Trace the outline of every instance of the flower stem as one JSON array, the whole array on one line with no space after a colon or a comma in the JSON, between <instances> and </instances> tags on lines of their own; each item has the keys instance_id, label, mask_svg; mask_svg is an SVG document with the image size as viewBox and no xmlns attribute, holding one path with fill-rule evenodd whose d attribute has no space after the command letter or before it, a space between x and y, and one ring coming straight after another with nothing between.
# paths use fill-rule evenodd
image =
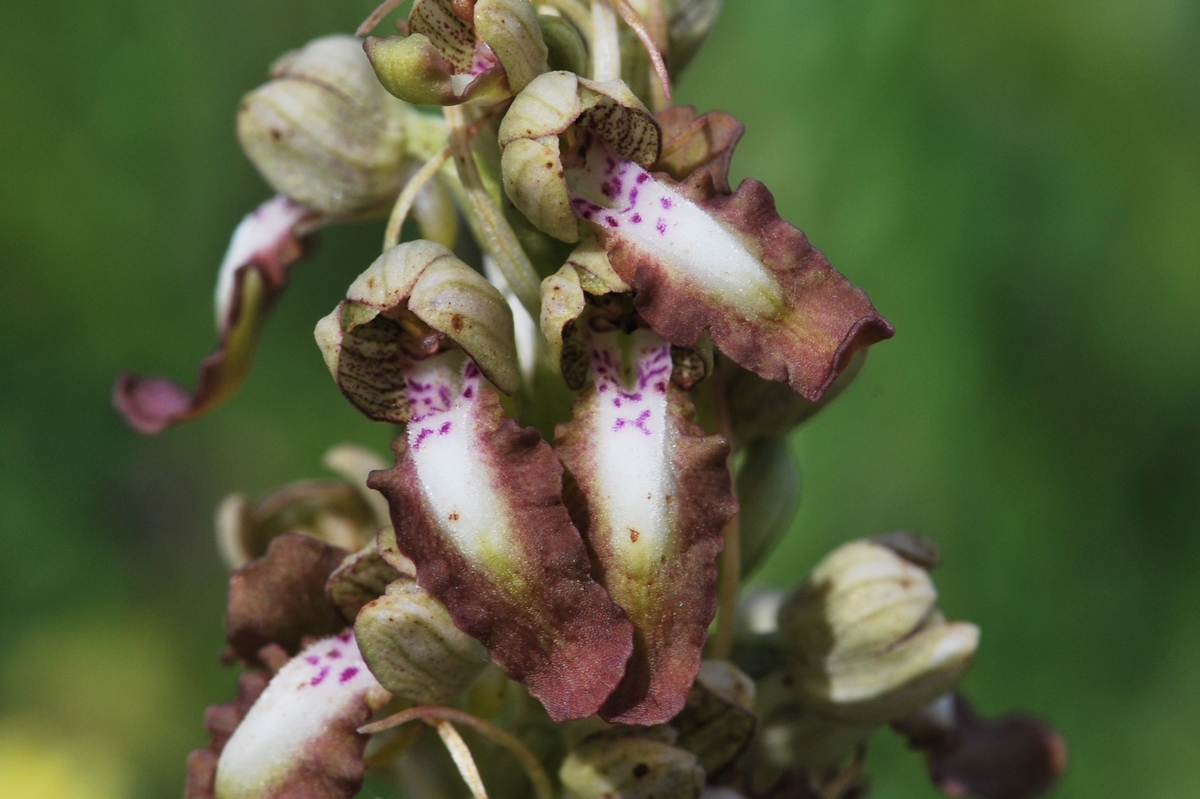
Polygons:
<instances>
[{"instance_id":1,"label":"flower stem","mask_svg":"<svg viewBox=\"0 0 1200 799\"><path fill-rule=\"evenodd\" d=\"M469 206L465 211L475 218L476 227L482 238L480 245L492 255L516 296L534 319L540 318L540 280L510 225L484 185L470 145L471 132L466 123L465 112L461 106L448 106L443 109L449 132L449 145Z\"/></svg>"},{"instance_id":2,"label":"flower stem","mask_svg":"<svg viewBox=\"0 0 1200 799\"><path fill-rule=\"evenodd\" d=\"M516 736L476 716L454 708L439 706L426 705L406 709L384 719L359 728L359 733L374 734L418 719L435 726L438 721L459 723L469 727L489 740L508 749L523 767L529 777L537 799L556 799L556 792L550 779L536 755Z\"/></svg>"},{"instance_id":3,"label":"flower stem","mask_svg":"<svg viewBox=\"0 0 1200 799\"><path fill-rule=\"evenodd\" d=\"M633 31L645 48L659 80L659 84L654 94L656 107L653 111L661 110L671 104L671 93L669 76L659 45L654 39L641 16L627 0L608 0L612 7ZM617 60L619 77L619 68L620 58L618 49Z\"/></svg>"},{"instance_id":4,"label":"flower stem","mask_svg":"<svg viewBox=\"0 0 1200 799\"><path fill-rule=\"evenodd\" d=\"M390 215L385 232L383 248L385 252L398 244L402 227L420 192L450 157L450 150L447 146L429 160L411 177L398 197Z\"/></svg>"},{"instance_id":5,"label":"flower stem","mask_svg":"<svg viewBox=\"0 0 1200 799\"><path fill-rule=\"evenodd\" d=\"M589 42L592 54L592 79L600 82L620 79L621 62L617 23L617 18L613 6L606 0L591 0L591 10L592 36Z\"/></svg>"}]
</instances>

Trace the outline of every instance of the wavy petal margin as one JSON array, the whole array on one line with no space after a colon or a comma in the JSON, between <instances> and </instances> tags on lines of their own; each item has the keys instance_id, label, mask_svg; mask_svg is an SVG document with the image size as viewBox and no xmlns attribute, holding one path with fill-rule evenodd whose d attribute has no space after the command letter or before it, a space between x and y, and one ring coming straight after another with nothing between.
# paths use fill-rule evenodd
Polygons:
<instances>
[{"instance_id":1,"label":"wavy petal margin","mask_svg":"<svg viewBox=\"0 0 1200 799\"><path fill-rule=\"evenodd\" d=\"M859 349L894 335L892 327L876 312L865 293L851 285L797 229L778 216L771 193L759 182L746 179L732 196L721 193L711 168L700 169L682 184L661 173L655 176L599 141L588 149L585 167L566 171L573 209L594 229L618 275L635 288L635 307L653 329L676 346L695 346L707 330L716 347L738 364L767 379L784 382L806 399L816 402Z\"/></svg>"},{"instance_id":2,"label":"wavy petal margin","mask_svg":"<svg viewBox=\"0 0 1200 799\"><path fill-rule=\"evenodd\" d=\"M286 533L271 540L265 556L252 561L236 571L230 578L226 619L227 641L235 655L248 665L259 662L258 653L262 647L272 643L281 645L289 654L296 653L305 637L329 635L343 629L345 622L337 608L326 596L326 583L350 552L302 534Z\"/></svg>"},{"instance_id":3,"label":"wavy petal margin","mask_svg":"<svg viewBox=\"0 0 1200 799\"><path fill-rule=\"evenodd\" d=\"M650 331L637 331L632 337L633 380L625 379L617 333L588 334L593 380L576 401L571 421L557 426L555 448L569 475L567 500L597 562L598 578L635 625L635 647L625 677L599 713L608 721L647 725L667 722L682 709L701 662L701 652L717 607L717 557L722 547L721 528L737 511L726 461L730 447L721 436L708 436L691 420L695 410L687 396L670 382L673 368L670 344Z\"/></svg>"},{"instance_id":4,"label":"wavy petal margin","mask_svg":"<svg viewBox=\"0 0 1200 799\"><path fill-rule=\"evenodd\" d=\"M201 362L195 392L190 392L167 378L147 378L128 372L119 375L111 396L116 409L136 431L152 436L175 424L195 419L216 407L235 391L250 370L258 336L276 298L287 284L289 267L311 249L312 239L308 235L322 223L318 214L279 194L245 217L236 229L219 271L216 293L218 347Z\"/></svg>"},{"instance_id":5,"label":"wavy petal margin","mask_svg":"<svg viewBox=\"0 0 1200 799\"><path fill-rule=\"evenodd\" d=\"M278 670L221 750L216 769L215 792L216 799L350 799L360 790L366 765L362 757L368 737L356 731L392 697L375 679L363 661L350 629L312 644Z\"/></svg>"},{"instance_id":6,"label":"wavy petal margin","mask_svg":"<svg viewBox=\"0 0 1200 799\"><path fill-rule=\"evenodd\" d=\"M398 548L415 563L419 584L447 607L457 627L480 641L503 671L539 699L555 722L594 714L620 681L632 648L632 625L593 577L586 549L562 502L561 465L533 427L522 429L504 415L497 393L483 382L476 364L467 360L460 380L442 356L419 363L410 377L408 400L413 410L406 435L395 440L396 467L372 474L368 484L389 498Z\"/></svg>"}]
</instances>

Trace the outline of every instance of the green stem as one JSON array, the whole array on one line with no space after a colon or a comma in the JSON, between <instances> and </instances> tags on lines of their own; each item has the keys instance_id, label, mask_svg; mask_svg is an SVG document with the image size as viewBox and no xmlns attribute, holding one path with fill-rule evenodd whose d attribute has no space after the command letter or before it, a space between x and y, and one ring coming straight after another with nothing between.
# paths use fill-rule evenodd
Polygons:
<instances>
[{"instance_id":1,"label":"green stem","mask_svg":"<svg viewBox=\"0 0 1200 799\"><path fill-rule=\"evenodd\" d=\"M590 13L587 7L578 0L544 0L539 4L548 6L558 11L576 27L585 40L590 42L593 36L593 30Z\"/></svg>"},{"instance_id":2,"label":"green stem","mask_svg":"<svg viewBox=\"0 0 1200 799\"><path fill-rule=\"evenodd\" d=\"M485 188L470 145L470 131L466 123L465 112L461 106L448 106L443 109L449 132L449 145L467 202L468 217L474 217L475 227L481 236L480 245L491 254L518 299L534 319L540 318L540 279L502 212Z\"/></svg>"},{"instance_id":3,"label":"green stem","mask_svg":"<svg viewBox=\"0 0 1200 799\"><path fill-rule=\"evenodd\" d=\"M589 43L592 55L592 79L599 82L620 79L621 62L616 14L612 5L606 0L591 0L591 20L593 31Z\"/></svg>"}]
</instances>

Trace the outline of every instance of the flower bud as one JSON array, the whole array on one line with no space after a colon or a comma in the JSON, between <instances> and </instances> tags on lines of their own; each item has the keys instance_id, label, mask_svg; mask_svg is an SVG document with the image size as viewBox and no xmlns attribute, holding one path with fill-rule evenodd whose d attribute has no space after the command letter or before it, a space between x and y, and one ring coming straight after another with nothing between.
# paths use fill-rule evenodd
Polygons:
<instances>
[{"instance_id":1,"label":"flower bud","mask_svg":"<svg viewBox=\"0 0 1200 799\"><path fill-rule=\"evenodd\" d=\"M225 498L216 512L216 534L219 551L228 568L235 569L265 554L271 539L286 533L300 533L347 550L356 551L369 542L378 528L375 514L360 492L351 484L339 481L303 481L290 484L252 503L244 495L234 494Z\"/></svg>"},{"instance_id":2,"label":"flower bud","mask_svg":"<svg viewBox=\"0 0 1200 799\"><path fill-rule=\"evenodd\" d=\"M394 694L418 704L448 704L466 689L488 662L487 654L479 643L456 627L443 605L421 588L410 578L402 578L389 585L385 594L362 608L355 623L355 636L368 666L382 685Z\"/></svg>"},{"instance_id":3,"label":"flower bud","mask_svg":"<svg viewBox=\"0 0 1200 799\"><path fill-rule=\"evenodd\" d=\"M705 773L695 755L673 745L674 733L670 728L644 728L633 734L618 731L599 733L588 738L570 752L560 768L559 777L570 799L697 799L704 786Z\"/></svg>"},{"instance_id":4,"label":"flower bud","mask_svg":"<svg viewBox=\"0 0 1200 799\"><path fill-rule=\"evenodd\" d=\"M841 546L825 558L785 602L780 614L780 627L794 657L791 668L793 688L802 705L831 718L854 723L884 723L923 706L954 687L972 661L978 642L979 628L969 623L947 623L937 607L937 593L926 571L887 546L873 541L856 541Z\"/></svg>"},{"instance_id":5,"label":"flower bud","mask_svg":"<svg viewBox=\"0 0 1200 799\"><path fill-rule=\"evenodd\" d=\"M406 105L388 94L380 85L357 39L350 36L335 35L318 38L299 50L286 54L273 65L270 82L244 96L238 112L238 137L248 157L271 187L308 207L332 216L359 217L382 213L396 197L402 186L406 118L410 111Z\"/></svg>"}]
</instances>

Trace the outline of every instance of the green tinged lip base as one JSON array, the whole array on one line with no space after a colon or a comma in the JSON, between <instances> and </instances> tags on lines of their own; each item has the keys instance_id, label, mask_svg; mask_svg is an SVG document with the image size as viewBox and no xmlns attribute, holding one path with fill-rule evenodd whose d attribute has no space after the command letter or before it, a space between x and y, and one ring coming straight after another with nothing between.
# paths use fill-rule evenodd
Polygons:
<instances>
[{"instance_id":1,"label":"green tinged lip base","mask_svg":"<svg viewBox=\"0 0 1200 799\"><path fill-rule=\"evenodd\" d=\"M633 646L632 624L593 578L586 549L562 502L562 468L552 450L533 428L522 429L504 415L496 391L474 377L469 361L450 408L414 419L407 434L395 439L396 467L371 474L368 484L388 497L399 549L415 563L418 583L446 606L457 627L481 642L501 669L541 701L552 719L559 721L593 715L620 681ZM421 463L436 453L440 437L465 434L485 482L470 489L487 492L481 499L452 508L432 498ZM444 498L462 494L454 485L440 485L436 492ZM438 480L456 480L454 469L438 469ZM478 506L488 505L494 514L481 524ZM419 379L423 391L432 381ZM410 403L420 399L410 391Z\"/></svg>"},{"instance_id":2,"label":"green tinged lip base","mask_svg":"<svg viewBox=\"0 0 1200 799\"><path fill-rule=\"evenodd\" d=\"M670 382L672 363L669 344L648 330L632 336L633 376L622 367L615 334L589 336L593 380L578 398L570 421L556 429L557 452L568 472L567 502L596 559L598 577L636 626L634 652L621 683L599 712L611 722L649 725L667 722L681 710L698 669L708 627L716 612L716 559L722 545L721 529L737 510L726 465L728 445L720 436L707 436L691 419L694 409L684 393Z\"/></svg>"}]
</instances>

